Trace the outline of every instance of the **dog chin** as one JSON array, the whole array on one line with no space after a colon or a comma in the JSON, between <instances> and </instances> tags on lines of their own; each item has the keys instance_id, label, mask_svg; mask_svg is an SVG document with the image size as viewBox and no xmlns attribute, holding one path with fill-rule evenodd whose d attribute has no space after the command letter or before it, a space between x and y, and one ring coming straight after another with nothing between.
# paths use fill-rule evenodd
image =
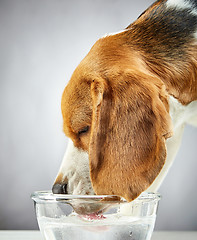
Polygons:
<instances>
[{"instance_id":1,"label":"dog chin","mask_svg":"<svg viewBox=\"0 0 197 240\"><path fill-rule=\"evenodd\" d=\"M76 175L78 174L73 174L75 175L68 180L67 189L67 193L73 195L95 195L93 188L92 188L90 180L88 176L84 178L80 178L80 180L79 181L75 180L78 178ZM74 178L76 177L76 179Z\"/></svg>"}]
</instances>

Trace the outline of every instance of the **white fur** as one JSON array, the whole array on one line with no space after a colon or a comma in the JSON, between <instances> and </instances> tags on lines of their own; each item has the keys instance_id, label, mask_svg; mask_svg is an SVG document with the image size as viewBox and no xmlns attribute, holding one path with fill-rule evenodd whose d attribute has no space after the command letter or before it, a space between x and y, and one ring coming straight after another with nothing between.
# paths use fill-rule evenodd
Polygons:
<instances>
[{"instance_id":1,"label":"white fur","mask_svg":"<svg viewBox=\"0 0 197 240\"><path fill-rule=\"evenodd\" d=\"M113 36L119 34L123 32L128 31L128 29L123 29L125 30L117 31L119 32L109 33L105 34L102 38L108 37L109 36Z\"/></svg>"},{"instance_id":2,"label":"white fur","mask_svg":"<svg viewBox=\"0 0 197 240\"><path fill-rule=\"evenodd\" d=\"M165 164L161 171L155 180L152 184L146 191L152 192L156 192L159 188L168 172L174 160L180 146L181 141L185 123L188 123L197 126L197 101L194 101L186 106L184 106L180 103L174 98L170 96L169 104L170 102L170 115L172 120L173 126L173 136L166 141L167 152L167 156Z\"/></svg>"},{"instance_id":3,"label":"white fur","mask_svg":"<svg viewBox=\"0 0 197 240\"><path fill-rule=\"evenodd\" d=\"M91 183L89 175L89 162L88 153L77 148L76 148L71 140L70 139L61 165L58 174L63 174L63 179L67 178L68 179L67 190L68 194L76 194L74 195L83 194L94 194L94 192L91 186Z\"/></svg>"},{"instance_id":4,"label":"white fur","mask_svg":"<svg viewBox=\"0 0 197 240\"><path fill-rule=\"evenodd\" d=\"M197 15L197 10L195 9L194 8L193 3L188 0L168 0L166 3L167 7L170 8L175 8L180 10L187 9L189 10L191 14Z\"/></svg>"}]
</instances>

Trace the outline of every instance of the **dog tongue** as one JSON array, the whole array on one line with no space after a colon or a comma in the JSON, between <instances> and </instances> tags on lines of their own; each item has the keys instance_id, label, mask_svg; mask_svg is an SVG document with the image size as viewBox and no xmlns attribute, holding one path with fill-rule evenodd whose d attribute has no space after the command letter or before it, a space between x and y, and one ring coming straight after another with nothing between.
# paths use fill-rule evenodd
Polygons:
<instances>
[{"instance_id":1,"label":"dog tongue","mask_svg":"<svg viewBox=\"0 0 197 240\"><path fill-rule=\"evenodd\" d=\"M102 215L97 214L99 213L91 213L93 214L83 215L83 218L85 218L89 220L97 220L103 219L107 218Z\"/></svg>"}]
</instances>

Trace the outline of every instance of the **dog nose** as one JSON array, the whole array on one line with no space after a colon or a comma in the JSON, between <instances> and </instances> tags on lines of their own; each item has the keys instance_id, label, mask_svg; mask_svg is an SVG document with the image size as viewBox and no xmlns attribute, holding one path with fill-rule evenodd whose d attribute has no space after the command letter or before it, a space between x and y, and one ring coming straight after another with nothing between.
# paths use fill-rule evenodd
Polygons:
<instances>
[{"instance_id":1,"label":"dog nose","mask_svg":"<svg viewBox=\"0 0 197 240\"><path fill-rule=\"evenodd\" d=\"M53 194L67 194L67 184L61 184L57 183L53 185L52 190Z\"/></svg>"}]
</instances>

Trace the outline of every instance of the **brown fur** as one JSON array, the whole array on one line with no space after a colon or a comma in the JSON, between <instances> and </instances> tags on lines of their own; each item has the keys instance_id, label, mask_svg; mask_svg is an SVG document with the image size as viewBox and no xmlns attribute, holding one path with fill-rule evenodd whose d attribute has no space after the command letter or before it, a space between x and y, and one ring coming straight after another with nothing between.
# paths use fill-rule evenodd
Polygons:
<instances>
[{"instance_id":1,"label":"brown fur","mask_svg":"<svg viewBox=\"0 0 197 240\"><path fill-rule=\"evenodd\" d=\"M136 198L142 191L149 187L160 171L165 161L166 156L165 139L171 135L171 126L169 114L168 97L165 87L161 81L153 76L138 70L141 63L141 69L145 71L143 64L139 58L134 58L138 53L133 52L130 59L123 56L121 65L121 58L111 67L106 66L111 62L105 63L105 68L101 66L100 71L95 71L90 69L90 65L85 65L96 51L92 51L75 71L63 95L62 102L62 110L64 121L64 130L67 136L71 138L76 146L84 150L89 152L90 166L90 174L94 191L98 194L113 194L122 196L129 200ZM77 133L87 125L91 127L91 131L80 136ZM103 60L99 60L103 65ZM102 42L102 50L104 46Z\"/></svg>"},{"instance_id":2,"label":"brown fur","mask_svg":"<svg viewBox=\"0 0 197 240\"><path fill-rule=\"evenodd\" d=\"M142 192L148 188L157 176L165 163L166 155L165 139L172 135L171 120L169 114L168 96L171 95L178 99L183 105L197 99L197 84L196 80L197 70L197 49L194 41L190 41L184 48L185 62L177 54L164 55L168 46L159 49L158 41L147 34L146 40L150 44L145 44L144 39L140 37L140 29L138 25L144 24L147 14L163 0L158 2L154 5L134 23L127 28L130 30L112 36L108 36L97 41L88 54L82 61L75 71L62 96L62 109L64 133L73 140L75 146L89 152L90 174L94 191L98 194L111 194L123 196L129 201L133 200ZM78 134L85 126L90 126L90 130L86 133ZM155 44L154 51L150 51Z\"/></svg>"}]
</instances>

